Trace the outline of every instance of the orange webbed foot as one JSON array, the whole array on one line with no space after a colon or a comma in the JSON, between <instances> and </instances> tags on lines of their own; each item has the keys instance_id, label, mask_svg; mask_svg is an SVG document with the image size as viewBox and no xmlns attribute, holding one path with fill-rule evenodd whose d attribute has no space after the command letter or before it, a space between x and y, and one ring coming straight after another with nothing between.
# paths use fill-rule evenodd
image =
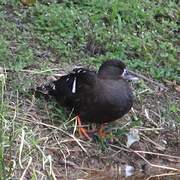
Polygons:
<instances>
[{"instance_id":1,"label":"orange webbed foot","mask_svg":"<svg viewBox=\"0 0 180 180\"><path fill-rule=\"evenodd\" d=\"M77 122L79 135L82 137L84 136L86 139L90 140L91 139L88 134L86 129L82 127L80 126L82 126L81 121L79 116L76 117Z\"/></svg>"},{"instance_id":2,"label":"orange webbed foot","mask_svg":"<svg viewBox=\"0 0 180 180\"><path fill-rule=\"evenodd\" d=\"M103 127L104 129L104 125L102 123L98 131L98 133L101 138L105 138L106 136L106 132L105 134Z\"/></svg>"}]
</instances>

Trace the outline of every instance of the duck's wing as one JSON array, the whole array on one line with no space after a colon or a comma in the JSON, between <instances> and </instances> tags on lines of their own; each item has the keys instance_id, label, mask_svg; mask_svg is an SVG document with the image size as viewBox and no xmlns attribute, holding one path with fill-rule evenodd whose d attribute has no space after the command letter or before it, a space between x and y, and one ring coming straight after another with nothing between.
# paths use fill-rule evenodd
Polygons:
<instances>
[{"instance_id":1,"label":"duck's wing","mask_svg":"<svg viewBox=\"0 0 180 180\"><path fill-rule=\"evenodd\" d=\"M73 71L57 80L52 83L50 88L49 89L49 94L53 95L62 106L70 107L70 108L78 106L81 100L82 92L87 90L88 88L90 89L94 82L96 78L96 73L95 71L91 71L87 69L83 68L75 68L77 69L73 69Z\"/></svg>"}]
</instances>

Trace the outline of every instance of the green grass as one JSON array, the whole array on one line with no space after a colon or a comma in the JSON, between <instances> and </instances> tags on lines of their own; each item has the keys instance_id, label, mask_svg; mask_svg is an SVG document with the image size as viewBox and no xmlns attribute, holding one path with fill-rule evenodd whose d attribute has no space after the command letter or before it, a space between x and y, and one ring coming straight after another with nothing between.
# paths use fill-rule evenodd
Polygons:
<instances>
[{"instance_id":1,"label":"green grass","mask_svg":"<svg viewBox=\"0 0 180 180\"><path fill-rule=\"evenodd\" d=\"M52 98L47 101L43 98L37 98L28 90L40 84L53 72L49 71L43 74L43 70L50 70L54 68L61 68L65 69L75 65L89 65L98 68L101 62L109 58L116 58L121 59L126 63L128 68L156 81L165 82L162 80L167 80L176 82L176 84L180 83L180 62L178 58L179 49L178 18L179 10L177 1L173 0L162 1L138 0L127 1L123 0L76 0L72 1L66 0L59 4L55 0L49 1L39 1L33 5L28 7L24 7L19 0L8 1L0 0L0 93L1 97L0 112L0 174L7 179L22 177L26 167L28 167L30 173L31 179L40 179L44 176L51 179L56 168L64 174L66 169L58 169L60 160L65 160L70 158L70 161L76 161L72 158L77 157L77 163L85 159L86 156L78 150L80 146L71 136L75 127L74 121L71 121L72 116L66 113L66 110L58 106ZM95 156L101 153L101 149L109 151L109 141L115 137L117 141L125 144L125 140L121 137L126 135L130 128L157 127L179 127L180 107L177 93L172 87L167 93L157 91L156 87L142 79L136 83L132 84L135 96L135 111L128 116L121 123L117 125L108 138L103 141L97 137L96 143L92 145L82 141L78 141ZM38 72L40 74L21 72L26 69ZM1 72L1 67L5 68L13 71ZM145 110L150 113L145 115ZM29 167L27 163L32 163ZM170 143L174 143L173 139Z\"/></svg>"},{"instance_id":2,"label":"green grass","mask_svg":"<svg viewBox=\"0 0 180 180\"><path fill-rule=\"evenodd\" d=\"M5 140L4 127L5 127L4 120L4 116L6 112L4 105L4 96L5 80L5 76L4 76L0 74L0 96L1 94L0 101L0 173L2 177L5 177L5 164L4 159L5 153L4 146L6 142Z\"/></svg>"},{"instance_id":3,"label":"green grass","mask_svg":"<svg viewBox=\"0 0 180 180\"><path fill-rule=\"evenodd\" d=\"M65 62L70 63L74 63L78 62L92 64L98 63L107 58L120 58L124 60L130 68L150 74L153 78L160 79L174 79L179 81L178 73L180 65L178 59L178 7L176 1L158 1L154 2L150 1L142 1L134 0L130 2L114 0L115 1L100 1L95 0L91 1L64 1L64 3L56 3L44 4L36 3L33 7L23 8L19 3L1 2L1 10L5 8L4 4L8 4L11 8L10 17L10 21L6 21L7 16L2 10L1 22L1 26L6 30L2 32L1 39L2 53L5 60L1 60L12 67L20 69L33 62L38 59L40 64L42 60L37 57L36 52L37 48L51 49L56 56L59 63ZM11 47L10 40L14 37L16 53L6 51ZM89 52L93 48L97 49L95 52ZM89 42L91 48L86 49ZM98 46L100 50L98 51Z\"/></svg>"}]
</instances>

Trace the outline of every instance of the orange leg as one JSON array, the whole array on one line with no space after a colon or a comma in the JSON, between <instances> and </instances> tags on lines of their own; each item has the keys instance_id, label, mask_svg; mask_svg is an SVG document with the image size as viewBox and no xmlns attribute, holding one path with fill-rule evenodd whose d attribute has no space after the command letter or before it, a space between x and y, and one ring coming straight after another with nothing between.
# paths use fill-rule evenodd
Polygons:
<instances>
[{"instance_id":1,"label":"orange leg","mask_svg":"<svg viewBox=\"0 0 180 180\"><path fill-rule=\"evenodd\" d=\"M82 126L81 121L79 116L76 117L77 123L79 128L78 129L80 136L84 136L85 137L89 140L91 139L87 133L87 130L84 128L80 126Z\"/></svg>"},{"instance_id":2,"label":"orange leg","mask_svg":"<svg viewBox=\"0 0 180 180\"><path fill-rule=\"evenodd\" d=\"M98 133L101 138L105 138L106 134L103 129L104 125L102 124L101 124L99 129L98 132Z\"/></svg>"}]
</instances>

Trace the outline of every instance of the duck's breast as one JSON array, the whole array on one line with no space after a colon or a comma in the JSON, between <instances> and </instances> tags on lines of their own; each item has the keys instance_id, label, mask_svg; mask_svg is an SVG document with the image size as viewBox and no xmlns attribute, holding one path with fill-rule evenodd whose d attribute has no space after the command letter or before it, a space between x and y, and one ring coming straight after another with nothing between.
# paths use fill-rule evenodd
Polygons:
<instances>
[{"instance_id":1,"label":"duck's breast","mask_svg":"<svg viewBox=\"0 0 180 180\"><path fill-rule=\"evenodd\" d=\"M89 95L84 96L84 102L82 105L81 109L81 113L84 119L91 122L102 123L112 121L116 119L120 118L125 114L131 109L133 100L132 97L132 92L127 83L123 81L117 82L119 81L106 80L100 82L90 91Z\"/></svg>"}]
</instances>

